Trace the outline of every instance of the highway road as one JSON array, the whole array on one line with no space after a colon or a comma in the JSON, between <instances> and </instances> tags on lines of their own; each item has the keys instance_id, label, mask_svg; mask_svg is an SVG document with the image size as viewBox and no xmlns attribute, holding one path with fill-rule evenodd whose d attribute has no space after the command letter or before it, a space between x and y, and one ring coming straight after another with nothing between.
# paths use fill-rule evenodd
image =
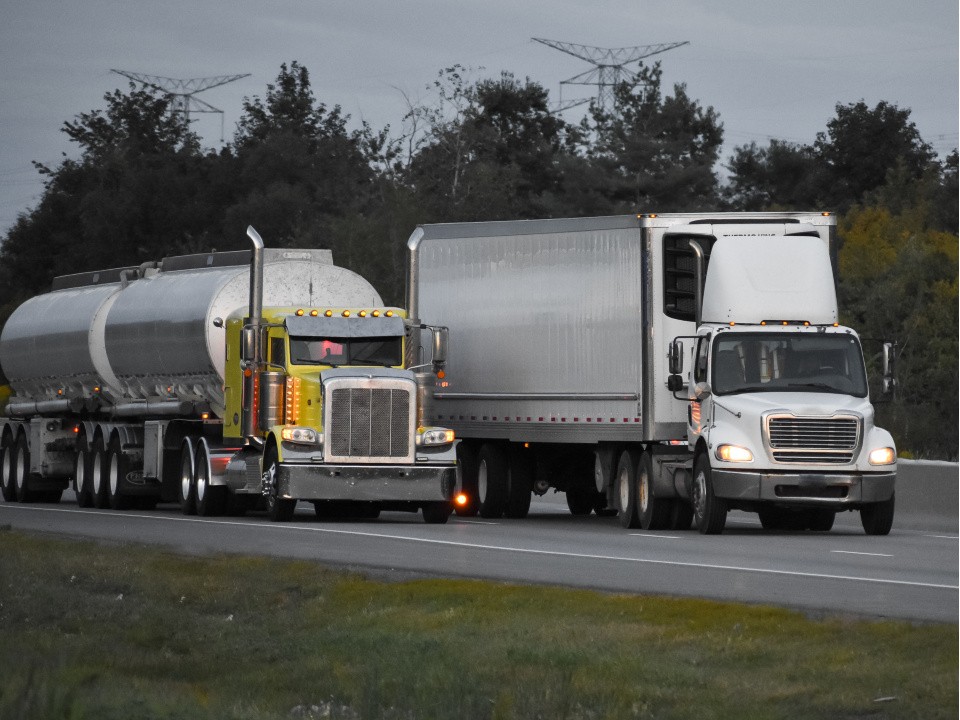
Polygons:
<instances>
[{"instance_id":1,"label":"highway road","mask_svg":"<svg viewBox=\"0 0 960 720\"><path fill-rule=\"evenodd\" d=\"M315 560L327 565L389 573L396 577L434 576L479 578L566 586L653 596L683 596L791 607L816 615L842 615L947 622L958 622L958 537L955 531L894 528L889 537L864 536L856 513L843 513L830 533L762 531L755 514L732 513L722 536L701 536L695 531L651 532L623 530L615 518L573 517L567 511L561 494L534 500L528 519L493 521L453 516L447 525L425 525L417 514L384 513L379 520L335 521L316 519L311 506L302 502L292 523L275 524L256 514L241 518L185 518L174 505L148 512L79 509L68 492L60 505L0 503L0 525L76 538L151 544L193 554L234 553Z\"/></svg>"}]
</instances>

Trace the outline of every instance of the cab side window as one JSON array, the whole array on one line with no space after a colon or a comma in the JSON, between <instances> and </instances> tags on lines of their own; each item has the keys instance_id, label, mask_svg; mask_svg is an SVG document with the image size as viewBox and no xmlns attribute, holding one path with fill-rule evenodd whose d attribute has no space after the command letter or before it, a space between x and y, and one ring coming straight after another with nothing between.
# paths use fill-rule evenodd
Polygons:
<instances>
[{"instance_id":1,"label":"cab side window","mask_svg":"<svg viewBox=\"0 0 960 720\"><path fill-rule=\"evenodd\" d=\"M270 340L270 358L269 362L274 365L283 366L285 365L285 346L283 337L272 337Z\"/></svg>"},{"instance_id":2,"label":"cab side window","mask_svg":"<svg viewBox=\"0 0 960 720\"><path fill-rule=\"evenodd\" d=\"M707 371L710 343L710 336L703 336L698 339L693 370L695 383L706 382L707 378Z\"/></svg>"}]
</instances>

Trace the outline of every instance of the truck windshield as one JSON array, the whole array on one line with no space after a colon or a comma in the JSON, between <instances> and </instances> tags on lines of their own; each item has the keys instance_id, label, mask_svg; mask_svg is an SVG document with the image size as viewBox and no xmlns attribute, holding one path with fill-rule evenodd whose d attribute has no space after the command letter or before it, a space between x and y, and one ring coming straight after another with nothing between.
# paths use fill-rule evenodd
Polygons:
<instances>
[{"instance_id":1,"label":"truck windshield","mask_svg":"<svg viewBox=\"0 0 960 720\"><path fill-rule=\"evenodd\" d=\"M363 365L396 366L402 364L402 337L328 338L303 337L290 336L290 356L292 364L301 365L325 365L337 367L348 365Z\"/></svg>"},{"instance_id":2,"label":"truck windshield","mask_svg":"<svg viewBox=\"0 0 960 720\"><path fill-rule=\"evenodd\" d=\"M860 344L854 336L843 334L799 333L724 333L716 337L713 352L712 388L714 393L721 395L749 392L824 392L866 397L868 391Z\"/></svg>"}]
</instances>

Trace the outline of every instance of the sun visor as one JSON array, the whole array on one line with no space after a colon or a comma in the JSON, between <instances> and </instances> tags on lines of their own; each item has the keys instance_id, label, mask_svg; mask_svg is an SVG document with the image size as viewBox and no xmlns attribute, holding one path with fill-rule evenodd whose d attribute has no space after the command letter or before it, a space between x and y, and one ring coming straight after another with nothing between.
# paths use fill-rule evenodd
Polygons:
<instances>
[{"instance_id":1,"label":"sun visor","mask_svg":"<svg viewBox=\"0 0 960 720\"><path fill-rule=\"evenodd\" d=\"M360 337L401 337L405 335L404 320L399 317L348 317L336 316L332 317L303 315L305 316L289 316L285 321L288 332L291 336L337 338Z\"/></svg>"}]
</instances>

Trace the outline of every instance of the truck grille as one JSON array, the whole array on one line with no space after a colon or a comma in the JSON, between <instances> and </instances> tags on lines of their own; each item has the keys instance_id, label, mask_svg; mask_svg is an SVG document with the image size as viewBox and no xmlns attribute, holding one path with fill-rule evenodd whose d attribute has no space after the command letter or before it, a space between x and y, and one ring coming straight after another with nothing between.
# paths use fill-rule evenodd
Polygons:
<instances>
[{"instance_id":1,"label":"truck grille","mask_svg":"<svg viewBox=\"0 0 960 720\"><path fill-rule=\"evenodd\" d=\"M412 459L412 390L405 387L372 387L370 381L363 382L361 386L343 386L346 381L340 381L329 391L324 425L327 459L332 461L368 463Z\"/></svg>"},{"instance_id":2,"label":"truck grille","mask_svg":"<svg viewBox=\"0 0 960 720\"><path fill-rule=\"evenodd\" d=\"M829 463L842 464L852 462L859 446L861 421L856 417L849 416L822 418L804 418L792 416L771 416L766 419L766 433L769 446L776 461L788 463Z\"/></svg>"}]
</instances>

